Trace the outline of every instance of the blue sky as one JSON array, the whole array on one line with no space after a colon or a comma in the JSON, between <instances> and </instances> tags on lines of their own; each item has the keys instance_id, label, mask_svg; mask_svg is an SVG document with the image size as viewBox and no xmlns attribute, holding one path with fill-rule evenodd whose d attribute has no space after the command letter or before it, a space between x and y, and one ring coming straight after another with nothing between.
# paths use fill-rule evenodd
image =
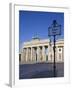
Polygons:
<instances>
[{"instance_id":1,"label":"blue sky","mask_svg":"<svg viewBox=\"0 0 72 90\"><path fill-rule=\"evenodd\" d=\"M60 23L61 27L61 36L57 36L56 39L60 38L64 38L64 13L52 12L45 12L31 11L19 11L19 46L20 44L20 47L23 42L31 40L32 38L33 37L37 35L38 35L39 38L43 39L47 39L48 37L48 27L52 24L53 20L56 20L59 25Z\"/></svg>"}]
</instances>

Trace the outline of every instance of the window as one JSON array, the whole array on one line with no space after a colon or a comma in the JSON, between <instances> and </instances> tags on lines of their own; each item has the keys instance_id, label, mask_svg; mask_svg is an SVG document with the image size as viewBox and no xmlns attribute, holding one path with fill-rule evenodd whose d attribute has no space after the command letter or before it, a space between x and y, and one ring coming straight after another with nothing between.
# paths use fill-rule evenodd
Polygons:
<instances>
[{"instance_id":1,"label":"window","mask_svg":"<svg viewBox=\"0 0 72 90\"><path fill-rule=\"evenodd\" d=\"M58 50L61 51L61 49Z\"/></svg>"}]
</instances>

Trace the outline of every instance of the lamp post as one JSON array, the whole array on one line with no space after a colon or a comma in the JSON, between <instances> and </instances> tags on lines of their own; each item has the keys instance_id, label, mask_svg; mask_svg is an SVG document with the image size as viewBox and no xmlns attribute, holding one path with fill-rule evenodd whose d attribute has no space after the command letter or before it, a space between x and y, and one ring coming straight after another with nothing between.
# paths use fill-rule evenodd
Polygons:
<instances>
[{"instance_id":1,"label":"lamp post","mask_svg":"<svg viewBox=\"0 0 72 90\"><path fill-rule=\"evenodd\" d=\"M56 68L55 57L55 34L54 36L54 45L53 49L54 53L54 68L53 66L54 70L54 77L56 77Z\"/></svg>"},{"instance_id":2,"label":"lamp post","mask_svg":"<svg viewBox=\"0 0 72 90\"><path fill-rule=\"evenodd\" d=\"M56 35L61 35L61 25L58 25L57 21L55 20L54 19L52 24L48 29L48 36L53 36L54 38L53 43L54 41L54 48L53 46L54 56L54 61L53 65L54 77L56 77L56 63L55 54L55 50L56 44L55 46L56 39Z\"/></svg>"}]
</instances>

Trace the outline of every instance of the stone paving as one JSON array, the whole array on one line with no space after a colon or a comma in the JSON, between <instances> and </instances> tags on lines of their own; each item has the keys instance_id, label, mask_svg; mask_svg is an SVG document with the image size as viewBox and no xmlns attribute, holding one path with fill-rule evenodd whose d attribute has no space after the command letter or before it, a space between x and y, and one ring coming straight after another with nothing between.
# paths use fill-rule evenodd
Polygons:
<instances>
[{"instance_id":1,"label":"stone paving","mask_svg":"<svg viewBox=\"0 0 72 90\"><path fill-rule=\"evenodd\" d=\"M39 78L53 78L54 76L53 67L53 63L38 63L34 64L20 64L19 67L19 79L26 79ZM63 77L64 75L64 63L63 62L61 63L56 63L56 77Z\"/></svg>"}]
</instances>

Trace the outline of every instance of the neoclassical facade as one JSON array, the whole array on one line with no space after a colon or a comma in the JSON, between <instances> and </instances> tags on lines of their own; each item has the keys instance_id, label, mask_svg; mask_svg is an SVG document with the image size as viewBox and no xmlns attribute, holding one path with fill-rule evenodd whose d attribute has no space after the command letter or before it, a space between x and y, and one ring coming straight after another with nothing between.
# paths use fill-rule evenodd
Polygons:
<instances>
[{"instance_id":1,"label":"neoclassical facade","mask_svg":"<svg viewBox=\"0 0 72 90\"><path fill-rule=\"evenodd\" d=\"M42 40L38 38L34 38L30 41L26 42L24 42L21 52L21 53L20 57L21 55L20 61L22 64L27 63L35 63L46 62L44 63L48 62L46 63L50 62L50 63L54 61L54 57L53 46L53 42L49 42L51 41L48 39L44 39ZM64 40L62 39L58 39L60 40L56 40L55 54L56 62L64 62Z\"/></svg>"}]
</instances>

